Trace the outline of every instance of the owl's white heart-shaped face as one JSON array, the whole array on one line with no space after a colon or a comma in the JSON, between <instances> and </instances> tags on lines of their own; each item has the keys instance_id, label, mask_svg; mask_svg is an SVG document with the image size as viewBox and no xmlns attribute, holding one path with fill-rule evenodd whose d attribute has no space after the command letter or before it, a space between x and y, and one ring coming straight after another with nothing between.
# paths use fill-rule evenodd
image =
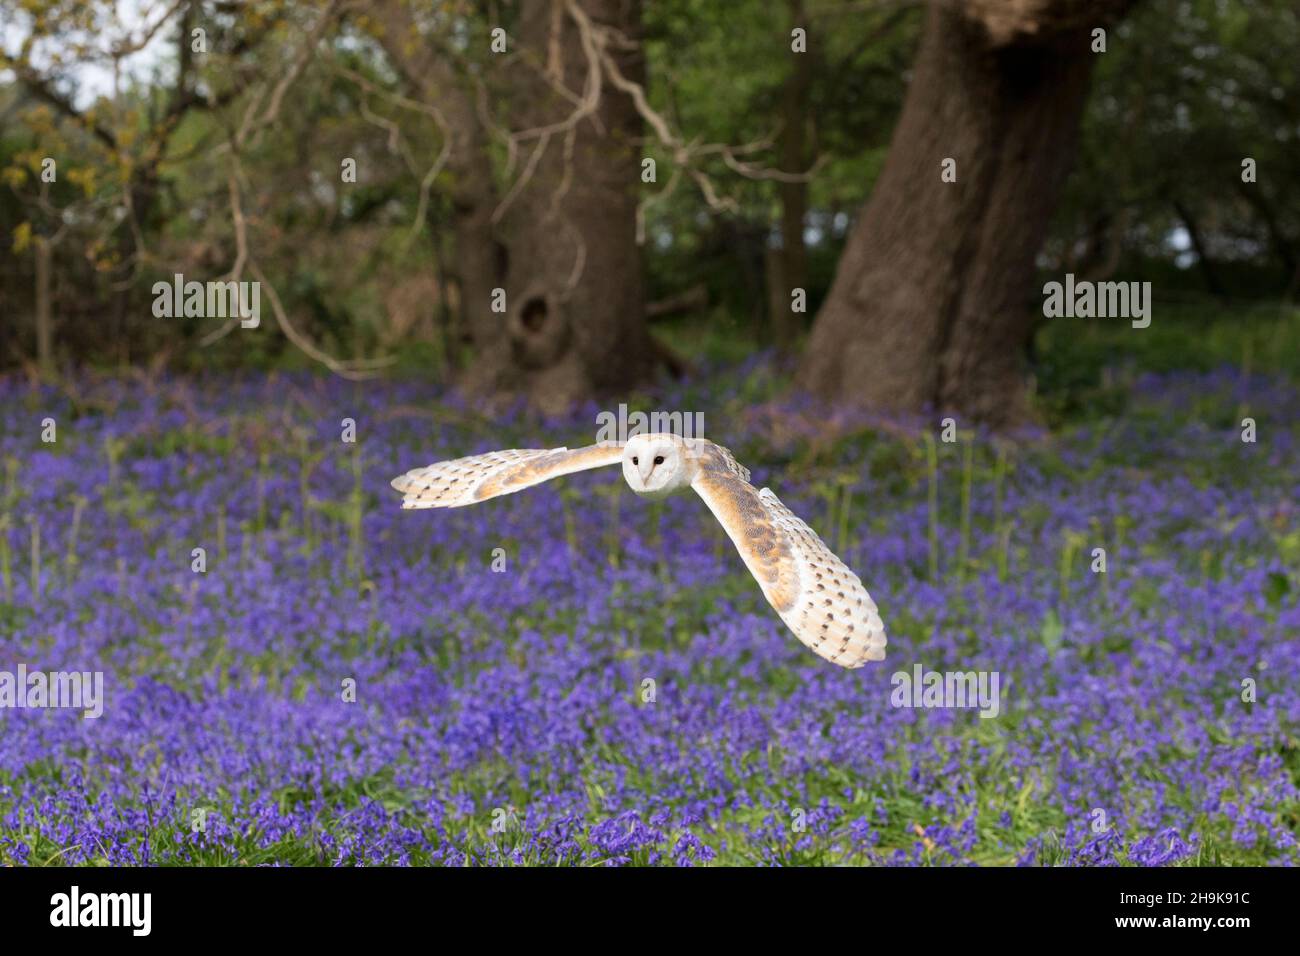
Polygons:
<instances>
[{"instance_id":1,"label":"owl's white heart-shaped face","mask_svg":"<svg viewBox=\"0 0 1300 956\"><path fill-rule=\"evenodd\" d=\"M623 450L622 467L625 480L635 493L655 500L689 487L693 476L687 446L683 440L670 434L648 434L635 436L629 439Z\"/></svg>"}]
</instances>

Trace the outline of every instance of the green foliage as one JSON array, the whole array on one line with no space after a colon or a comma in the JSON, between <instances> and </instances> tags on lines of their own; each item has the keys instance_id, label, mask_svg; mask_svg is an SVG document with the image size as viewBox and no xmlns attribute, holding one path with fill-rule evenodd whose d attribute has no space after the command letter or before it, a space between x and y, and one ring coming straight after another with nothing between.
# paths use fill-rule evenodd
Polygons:
<instances>
[{"instance_id":1,"label":"green foliage","mask_svg":"<svg viewBox=\"0 0 1300 956\"><path fill-rule=\"evenodd\" d=\"M1300 379L1300 308L1279 302L1239 303L1227 313L1220 304L1204 299L1195 303L1155 303L1150 327L1136 330L1124 319L1058 318L1045 323L1036 334L1032 366L1040 409L1050 424L1059 425L1072 421L1115 416L1124 411L1132 388L1142 371L1167 372L1183 369L1206 371L1227 367ZM1202 409L1207 421L1221 427L1240 422L1236 407L1219 405Z\"/></svg>"},{"instance_id":2,"label":"green foliage","mask_svg":"<svg viewBox=\"0 0 1300 956\"><path fill-rule=\"evenodd\" d=\"M1300 46L1300 11L1291 0L1162 0L1137 5L1130 17L1110 32L1106 52L1098 57L1092 93L1085 116L1075 174L1057 216L1050 251L1070 265L1072 245L1102 244L1095 258L1085 252L1074 264L1103 268L1107 243L1119 241L1130 272L1133 259L1194 262L1180 207L1202 231L1217 283L1239 296L1278 295L1292 278L1300 229L1300 184L1294 174L1300 75L1294 51ZM1172 288L1204 288L1210 273L1188 270L1157 284L1159 293ZM1248 157L1257 163L1257 182L1242 183L1242 161Z\"/></svg>"}]
</instances>

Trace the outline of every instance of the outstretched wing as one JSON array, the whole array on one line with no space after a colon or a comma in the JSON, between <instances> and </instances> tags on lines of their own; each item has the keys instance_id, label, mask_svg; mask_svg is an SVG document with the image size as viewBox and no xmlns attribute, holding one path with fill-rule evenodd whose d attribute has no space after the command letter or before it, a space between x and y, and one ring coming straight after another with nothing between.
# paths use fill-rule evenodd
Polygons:
<instances>
[{"instance_id":1,"label":"outstretched wing","mask_svg":"<svg viewBox=\"0 0 1300 956\"><path fill-rule=\"evenodd\" d=\"M707 459L692 484L728 534L771 605L799 639L821 657L846 668L858 668L868 661L879 661L885 658L886 635L877 607L856 575L833 553L807 524L790 512L768 488L757 491L722 459L710 464Z\"/></svg>"},{"instance_id":2,"label":"outstretched wing","mask_svg":"<svg viewBox=\"0 0 1300 956\"><path fill-rule=\"evenodd\" d=\"M572 450L563 447L549 450L527 449L504 450L442 462L410 471L392 481L392 486L403 494L402 509L460 507L517 491L563 475L620 462L623 448L616 444L600 444Z\"/></svg>"}]
</instances>

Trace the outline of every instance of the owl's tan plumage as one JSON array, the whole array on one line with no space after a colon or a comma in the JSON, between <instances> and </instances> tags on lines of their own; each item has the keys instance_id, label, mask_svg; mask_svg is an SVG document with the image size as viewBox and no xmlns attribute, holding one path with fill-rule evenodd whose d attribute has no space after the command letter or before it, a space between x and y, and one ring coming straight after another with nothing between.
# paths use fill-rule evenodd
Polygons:
<instances>
[{"instance_id":1,"label":"owl's tan plumage","mask_svg":"<svg viewBox=\"0 0 1300 956\"><path fill-rule=\"evenodd\" d=\"M569 473L621 462L625 478L636 493L653 498L690 486L698 493L727 533L770 604L800 641L826 660L850 669L885 657L886 636L877 608L857 576L833 553L809 526L788 510L770 489L756 490L749 482L749 473L726 449L709 441L658 434L635 436L624 445L602 444L579 449L507 450L453 460L406 472L391 483L403 496L403 509L459 507L520 490Z\"/></svg>"},{"instance_id":2,"label":"owl's tan plumage","mask_svg":"<svg viewBox=\"0 0 1300 956\"><path fill-rule=\"evenodd\" d=\"M447 461L410 471L392 481L392 486L404 495L402 506L405 510L444 507L460 507L514 492L563 475L615 463L621 460L622 445L594 445L573 450L563 447L547 450L504 450Z\"/></svg>"}]
</instances>

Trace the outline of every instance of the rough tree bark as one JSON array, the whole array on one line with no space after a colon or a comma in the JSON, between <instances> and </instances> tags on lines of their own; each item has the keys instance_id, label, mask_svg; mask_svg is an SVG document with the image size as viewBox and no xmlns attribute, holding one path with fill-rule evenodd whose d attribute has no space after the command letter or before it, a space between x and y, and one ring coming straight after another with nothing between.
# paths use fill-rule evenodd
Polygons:
<instances>
[{"instance_id":1,"label":"rough tree bark","mask_svg":"<svg viewBox=\"0 0 1300 956\"><path fill-rule=\"evenodd\" d=\"M51 302L51 275L52 245L46 237L38 235L34 240L35 258L35 305L34 318L37 353L37 364L42 376L49 377L52 373L54 364L53 331L53 322Z\"/></svg>"},{"instance_id":2,"label":"rough tree bark","mask_svg":"<svg viewBox=\"0 0 1300 956\"><path fill-rule=\"evenodd\" d=\"M818 316L798 375L801 386L833 401L888 410L918 411L934 406L999 426L1023 419L1028 411L1021 364L1034 325L1027 303L1034 263L1071 162L1095 56L1090 50L1091 30L1109 26L1129 5L1129 0L1101 0L1088 4L1066 0L951 0L931 4L906 101L881 175L847 242L830 294ZM957 182L940 181L941 162L955 159Z\"/></svg>"},{"instance_id":3,"label":"rough tree bark","mask_svg":"<svg viewBox=\"0 0 1300 956\"><path fill-rule=\"evenodd\" d=\"M448 57L420 42L407 2L388 0L375 6L384 19L381 40L390 59L425 101L440 107L452 138L448 164L453 176L455 268L460 280L462 308L475 352L458 383L468 392L492 396L524 396L535 406L555 412L585 398L622 391L647 377L661 353L647 331L640 250L635 238L643 121L630 96L619 90L596 62L599 97L593 112L575 124L568 123L589 85L593 53L573 13L620 32L610 51L621 76L639 85L645 79L640 36L640 0L540 0L521 5L517 35L508 42L518 57L505 81L511 94L510 116L497 116L495 124L519 132L552 130L520 141L513 185L497 187L489 151L490 133L469 90ZM493 312L494 289L505 288L505 314Z\"/></svg>"},{"instance_id":4,"label":"rough tree bark","mask_svg":"<svg viewBox=\"0 0 1300 956\"><path fill-rule=\"evenodd\" d=\"M431 47L421 36L406 0L385 0L374 5L370 13L379 23L377 34L389 60L422 101L437 107L447 123L446 134L450 138L447 167L451 176L452 232L454 247L453 269L460 291L460 321L463 332L476 351L490 350L503 334L502 321L489 309L493 290L504 285L506 256L493 227L492 214L500 199L494 179L488 134L481 122L469 84L457 72L450 58Z\"/></svg>"},{"instance_id":5,"label":"rough tree bark","mask_svg":"<svg viewBox=\"0 0 1300 956\"><path fill-rule=\"evenodd\" d=\"M577 24L562 0L524 5L519 28L520 48L545 75L523 65L515 78L512 126L517 130L555 130L522 143L520 163L524 183L501 223L508 247L505 336L494 347L479 354L466 382L481 391L523 394L543 410L558 411L588 397L622 392L649 376L656 354L646 326L641 251L635 239L643 122L631 97L616 88L607 75L599 79L599 99L592 114L563 129L576 104L557 90L559 85L580 99L591 83L592 58ZM621 76L639 85L644 79L639 0L581 0L579 8L596 27L612 27L633 43L614 45L612 52Z\"/></svg>"},{"instance_id":6,"label":"rough tree bark","mask_svg":"<svg viewBox=\"0 0 1300 956\"><path fill-rule=\"evenodd\" d=\"M779 258L770 258L769 263L776 269L770 301L773 336L776 346L783 352L791 349L802 330L802 316L793 311L790 293L795 288L808 288L807 253L804 235L808 206L808 183L802 180L780 182L778 188L781 207L781 227L782 245ZM807 172L807 127L812 70L811 37L809 50L799 53L790 52L791 65L782 90L782 126L779 142L782 171L789 173ZM791 27L808 27L803 0L788 0Z\"/></svg>"}]
</instances>

